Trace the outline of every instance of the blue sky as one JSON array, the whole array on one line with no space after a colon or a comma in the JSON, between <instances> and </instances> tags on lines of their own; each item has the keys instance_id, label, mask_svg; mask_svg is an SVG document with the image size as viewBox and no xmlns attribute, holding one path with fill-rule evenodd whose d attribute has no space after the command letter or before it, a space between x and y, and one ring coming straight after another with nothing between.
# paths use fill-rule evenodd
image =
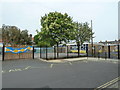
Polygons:
<instances>
[{"instance_id":1,"label":"blue sky","mask_svg":"<svg viewBox=\"0 0 120 90\"><path fill-rule=\"evenodd\" d=\"M10 25L14 25L20 28L21 29L26 29L30 31L28 32L34 35L36 34L36 30L37 28L40 32L41 25L40 27L40 22L41 16L44 16L46 12L47 13L57 11L62 13L66 13L65 12L72 17L74 21L83 22L89 22L89 24L92 19L93 23L93 30L95 33L95 37L94 41L98 41L103 40L101 41L109 40L113 40L118 39L118 1L116 0L1 0L0 9L1 13L0 11L0 26L2 26L2 24Z\"/></svg>"}]
</instances>

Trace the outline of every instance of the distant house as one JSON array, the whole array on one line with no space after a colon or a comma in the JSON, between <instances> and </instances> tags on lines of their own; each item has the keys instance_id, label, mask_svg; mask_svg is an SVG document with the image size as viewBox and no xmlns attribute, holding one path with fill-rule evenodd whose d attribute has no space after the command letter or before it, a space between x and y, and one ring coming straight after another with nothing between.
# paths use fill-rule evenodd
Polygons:
<instances>
[{"instance_id":1,"label":"distant house","mask_svg":"<svg viewBox=\"0 0 120 90\"><path fill-rule=\"evenodd\" d=\"M106 44L118 44L119 43L120 45L120 40L117 41L117 40L113 41L102 41L104 42L100 41L99 43Z\"/></svg>"}]
</instances>

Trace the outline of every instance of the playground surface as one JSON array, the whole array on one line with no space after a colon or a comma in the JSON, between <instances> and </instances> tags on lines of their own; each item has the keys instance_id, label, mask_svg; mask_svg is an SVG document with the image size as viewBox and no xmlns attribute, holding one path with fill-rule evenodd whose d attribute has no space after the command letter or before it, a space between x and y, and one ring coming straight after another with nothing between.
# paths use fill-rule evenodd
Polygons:
<instances>
[{"instance_id":1,"label":"playground surface","mask_svg":"<svg viewBox=\"0 0 120 90\"><path fill-rule=\"evenodd\" d=\"M67 59L62 61L64 62L47 62L40 59L34 59L18 60L14 60L4 61L2 64L2 87L5 88L96 88L118 77L119 77L118 72L119 65L119 61L117 60L106 60L94 58L73 58L71 59ZM60 61L59 59L58 61ZM116 86L115 88L117 88Z\"/></svg>"}]
</instances>

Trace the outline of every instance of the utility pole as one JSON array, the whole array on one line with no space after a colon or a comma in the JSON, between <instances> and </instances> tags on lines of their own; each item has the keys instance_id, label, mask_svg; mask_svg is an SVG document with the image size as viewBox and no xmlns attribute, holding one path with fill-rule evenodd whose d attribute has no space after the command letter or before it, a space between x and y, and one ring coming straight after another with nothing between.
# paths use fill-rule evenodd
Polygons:
<instances>
[{"instance_id":1,"label":"utility pole","mask_svg":"<svg viewBox=\"0 0 120 90\"><path fill-rule=\"evenodd\" d=\"M91 39L92 51L92 58L93 56L93 35L91 35ZM94 31L92 29L92 19L91 21L91 31ZM93 32L91 32L91 33L92 33Z\"/></svg>"}]
</instances>

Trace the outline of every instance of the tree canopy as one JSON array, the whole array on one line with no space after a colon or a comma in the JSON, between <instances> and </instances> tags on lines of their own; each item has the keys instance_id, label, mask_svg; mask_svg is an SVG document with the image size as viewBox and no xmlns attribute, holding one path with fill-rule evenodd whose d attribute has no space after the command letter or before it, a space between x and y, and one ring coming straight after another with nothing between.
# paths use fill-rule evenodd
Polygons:
<instances>
[{"instance_id":1,"label":"tree canopy","mask_svg":"<svg viewBox=\"0 0 120 90\"><path fill-rule=\"evenodd\" d=\"M71 32L69 31L73 30L73 25L72 21L73 22L71 17L70 16L69 17L67 13L63 14L58 12L50 12L49 14L45 14L45 16L41 17L41 23L42 29L41 27L41 32L38 33L39 35L40 40L43 41L48 42L46 41L50 42L50 41L54 44L63 42L67 42L69 38L69 33L67 32Z\"/></svg>"},{"instance_id":2,"label":"tree canopy","mask_svg":"<svg viewBox=\"0 0 120 90\"><path fill-rule=\"evenodd\" d=\"M78 47L78 55L79 57L80 45L81 45L85 42L89 42L93 36L94 33L93 33L91 28L90 28L88 23L86 22L84 23L74 22L74 29L71 35L71 39L76 41L76 43Z\"/></svg>"},{"instance_id":3,"label":"tree canopy","mask_svg":"<svg viewBox=\"0 0 120 90\"><path fill-rule=\"evenodd\" d=\"M23 30L21 31L18 27L14 26L10 26L4 25L2 27L2 39L5 45L8 44L12 45L15 44L23 44L21 45L26 44L32 44L31 39L32 41L32 36L28 34L28 30Z\"/></svg>"},{"instance_id":4,"label":"tree canopy","mask_svg":"<svg viewBox=\"0 0 120 90\"><path fill-rule=\"evenodd\" d=\"M59 12L51 12L47 14L46 13L43 17L42 15L40 22L41 20L41 27L42 25L41 31L37 33L37 34L34 38L34 42L35 40L36 44L38 44L42 46L48 45L46 46L52 46L56 44L59 44L65 42L63 43L67 43L71 40L75 40L77 44L78 45L82 45L84 42L89 41L90 41L91 38L94 33L93 33L91 28L90 28L88 23L87 22L83 23L75 22L73 21L72 17L68 16L68 14L66 13L63 14Z\"/></svg>"},{"instance_id":5,"label":"tree canopy","mask_svg":"<svg viewBox=\"0 0 120 90\"><path fill-rule=\"evenodd\" d=\"M74 29L72 34L70 35L72 35L72 39L76 41L77 44L81 44L81 45L85 42L89 42L94 33L93 33L91 28L90 28L88 23L86 22L84 23L74 22Z\"/></svg>"},{"instance_id":6,"label":"tree canopy","mask_svg":"<svg viewBox=\"0 0 120 90\"><path fill-rule=\"evenodd\" d=\"M37 46L45 47L46 46L53 46L55 43L53 39L49 38L48 38L41 32L38 33L38 34L34 36L34 41Z\"/></svg>"}]
</instances>

